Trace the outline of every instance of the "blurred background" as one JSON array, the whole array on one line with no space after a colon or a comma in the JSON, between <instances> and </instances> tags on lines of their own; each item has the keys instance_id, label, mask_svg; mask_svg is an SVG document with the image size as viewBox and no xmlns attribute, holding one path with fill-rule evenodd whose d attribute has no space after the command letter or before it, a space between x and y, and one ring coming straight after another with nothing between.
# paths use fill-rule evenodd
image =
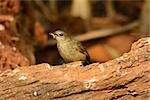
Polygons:
<instances>
[{"instance_id":1,"label":"blurred background","mask_svg":"<svg viewBox=\"0 0 150 100\"><path fill-rule=\"evenodd\" d=\"M149 36L150 28L150 0L0 0L0 40L1 62L1 67L3 70L4 66L14 68L13 65L18 66L34 64L43 63L48 63L54 65L61 64L62 60L57 50L56 41L52 37L48 35L49 32L53 32L60 29L66 32L76 39L76 40L81 41L84 46L87 50L90 55L92 62L105 62L120 56L124 53L129 52L132 43L138 39L142 37ZM7 47L8 44L8 49L3 46ZM16 57L16 60L13 58Z\"/></svg>"}]
</instances>

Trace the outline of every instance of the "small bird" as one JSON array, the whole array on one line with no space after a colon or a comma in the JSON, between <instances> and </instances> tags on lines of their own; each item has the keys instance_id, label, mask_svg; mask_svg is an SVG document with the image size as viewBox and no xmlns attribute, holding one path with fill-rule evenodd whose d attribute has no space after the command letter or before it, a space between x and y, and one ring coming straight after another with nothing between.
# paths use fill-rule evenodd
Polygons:
<instances>
[{"instance_id":1,"label":"small bird","mask_svg":"<svg viewBox=\"0 0 150 100\"><path fill-rule=\"evenodd\" d=\"M57 42L57 47L59 52L61 56L64 60L66 62L81 61L82 61L82 63L84 66L90 63L90 57L88 53L84 48L80 42L75 40L66 33L60 30L58 30L53 33L48 33L53 36L54 40L55 38Z\"/></svg>"}]
</instances>

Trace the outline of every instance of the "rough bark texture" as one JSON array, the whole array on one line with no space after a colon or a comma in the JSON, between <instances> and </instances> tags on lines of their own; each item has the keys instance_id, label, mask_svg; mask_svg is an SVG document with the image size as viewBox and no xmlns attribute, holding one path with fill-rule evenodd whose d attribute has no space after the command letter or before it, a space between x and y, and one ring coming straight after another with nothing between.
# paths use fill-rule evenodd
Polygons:
<instances>
[{"instance_id":1,"label":"rough bark texture","mask_svg":"<svg viewBox=\"0 0 150 100\"><path fill-rule=\"evenodd\" d=\"M30 31L33 26L35 26L32 24L35 24L33 20L31 21L27 20L30 18L36 19L32 17L29 17L27 13L25 17L23 14L23 10L24 6L20 5L23 4L18 0L0 0L0 26L4 28L0 28L0 71L2 71L8 69L13 69L20 66L27 66L33 64L35 64L34 50L33 43L34 42L32 32Z\"/></svg>"},{"instance_id":2,"label":"rough bark texture","mask_svg":"<svg viewBox=\"0 0 150 100\"><path fill-rule=\"evenodd\" d=\"M53 99L76 100L91 100L116 99L131 100L136 99L145 100L150 98L150 37L141 39L133 44L130 52L126 53L122 56L113 60L109 61L105 63L95 63L82 67L80 66L81 62L75 62L58 66L52 66L48 64L41 64L37 65L20 67L13 70L8 70L0 74L0 100L46 100Z\"/></svg>"}]
</instances>

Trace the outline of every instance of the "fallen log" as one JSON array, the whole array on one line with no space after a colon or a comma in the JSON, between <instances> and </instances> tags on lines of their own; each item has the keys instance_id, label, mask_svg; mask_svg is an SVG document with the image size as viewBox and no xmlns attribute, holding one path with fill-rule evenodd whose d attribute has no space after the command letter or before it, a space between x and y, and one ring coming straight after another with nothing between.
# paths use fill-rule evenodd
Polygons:
<instances>
[{"instance_id":1,"label":"fallen log","mask_svg":"<svg viewBox=\"0 0 150 100\"><path fill-rule=\"evenodd\" d=\"M19 67L13 70L8 70L4 72L0 73L0 100L47 100L51 99L76 100L87 100L91 99L95 100L114 99L126 99L130 100L134 99L139 100L137 99L144 100L150 98L150 42L150 38L148 37L139 40L133 44L130 52L124 54L120 57L105 63L95 63L88 65L84 67L80 66L81 62L75 62L62 65L54 66L49 65L44 63L36 65L29 66Z\"/></svg>"}]
</instances>

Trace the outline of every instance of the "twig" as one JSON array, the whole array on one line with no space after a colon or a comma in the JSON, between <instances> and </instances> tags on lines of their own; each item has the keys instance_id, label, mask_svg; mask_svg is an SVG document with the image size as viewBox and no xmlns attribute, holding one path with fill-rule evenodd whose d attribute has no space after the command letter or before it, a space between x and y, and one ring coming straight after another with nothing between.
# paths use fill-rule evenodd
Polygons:
<instances>
[{"instance_id":1,"label":"twig","mask_svg":"<svg viewBox=\"0 0 150 100\"><path fill-rule=\"evenodd\" d=\"M51 21L49 9L47 7L43 2L44 1L36 0L34 1L36 4L40 9L42 13L45 17L45 19L48 19L46 20Z\"/></svg>"}]
</instances>

